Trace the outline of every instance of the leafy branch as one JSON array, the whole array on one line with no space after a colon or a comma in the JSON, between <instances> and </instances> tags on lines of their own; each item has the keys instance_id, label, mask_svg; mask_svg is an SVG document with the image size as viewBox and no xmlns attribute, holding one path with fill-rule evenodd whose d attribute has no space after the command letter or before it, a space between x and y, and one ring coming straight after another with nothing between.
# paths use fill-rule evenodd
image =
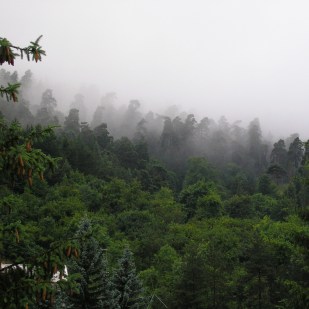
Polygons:
<instances>
[{"instance_id":1,"label":"leafy branch","mask_svg":"<svg viewBox=\"0 0 309 309\"><path fill-rule=\"evenodd\" d=\"M20 56L22 60L25 54L29 62L32 54L32 59L36 62L41 61L42 59L42 55L46 56L46 53L39 44L39 42L42 37L42 35L41 34L34 42L30 42L30 45L26 47L22 48L17 46L12 45L10 41L9 41L5 38L0 38L0 65L1 65L6 62L10 65L14 66L14 61L17 56ZM14 49L20 52L20 54L16 53L14 53Z\"/></svg>"},{"instance_id":2,"label":"leafy branch","mask_svg":"<svg viewBox=\"0 0 309 309\"><path fill-rule=\"evenodd\" d=\"M8 126L4 120L0 119L0 171L6 175L6 179L10 179L13 181L16 177L20 179L26 179L30 187L32 186L32 181L33 173L37 172L42 181L44 178L43 174L46 168L53 170L56 166L60 158L53 158L50 156L43 153L42 150L32 148L34 142L44 140L53 134L54 125L43 128L41 126L37 126L27 131L24 131L18 122L14 122L9 125Z\"/></svg>"},{"instance_id":3,"label":"leafy branch","mask_svg":"<svg viewBox=\"0 0 309 309\"><path fill-rule=\"evenodd\" d=\"M8 86L6 87L0 86L0 95L2 98L5 94L7 101L13 100L15 102L19 101L18 100L18 96L17 98L18 93L18 89L21 85L20 83L12 84L8 83Z\"/></svg>"},{"instance_id":4,"label":"leafy branch","mask_svg":"<svg viewBox=\"0 0 309 309\"><path fill-rule=\"evenodd\" d=\"M46 52L42 48L39 43L42 36L41 34L34 42L31 41L29 46L22 48L11 44L11 42L5 38L0 37L0 65L3 65L3 63L7 63L13 66L15 60L19 55L23 60L24 54L29 62L32 55L32 60L36 62L41 61L43 55L46 56ZM10 84L6 87L0 86L0 97L6 96L7 101L13 100L14 102L18 102L17 94L18 96L18 89L21 84L18 83L14 84ZM20 53L16 53L16 51Z\"/></svg>"}]
</instances>

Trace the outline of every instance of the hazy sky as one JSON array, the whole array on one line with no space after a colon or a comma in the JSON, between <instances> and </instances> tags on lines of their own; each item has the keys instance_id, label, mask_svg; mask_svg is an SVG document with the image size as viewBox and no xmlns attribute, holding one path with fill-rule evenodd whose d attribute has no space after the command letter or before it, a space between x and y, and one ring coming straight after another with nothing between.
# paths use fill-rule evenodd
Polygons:
<instances>
[{"instance_id":1,"label":"hazy sky","mask_svg":"<svg viewBox=\"0 0 309 309\"><path fill-rule=\"evenodd\" d=\"M16 61L16 69L31 69L37 78L67 87L68 96L72 97L82 84L98 84L100 94L111 91L116 92L120 101L125 103L132 99L138 99L145 105L153 107L179 104L183 109L193 111L198 115L208 116L217 119L224 114L230 122L239 119L247 121L259 117L264 128L278 134L284 135L298 131L304 139L309 137L309 0L115 0L10 0L3 4L0 22L1 36L8 38L17 45L23 46L43 33L42 44L48 55L38 64Z\"/></svg>"}]
</instances>

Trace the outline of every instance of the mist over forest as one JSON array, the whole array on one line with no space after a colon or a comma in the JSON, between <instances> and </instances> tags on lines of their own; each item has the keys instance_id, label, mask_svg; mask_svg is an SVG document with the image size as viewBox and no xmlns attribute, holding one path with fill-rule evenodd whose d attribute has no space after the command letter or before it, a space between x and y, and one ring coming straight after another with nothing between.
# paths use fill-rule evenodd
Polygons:
<instances>
[{"instance_id":1,"label":"mist over forest","mask_svg":"<svg viewBox=\"0 0 309 309\"><path fill-rule=\"evenodd\" d=\"M21 82L21 104L13 105L3 99L0 109L5 118L11 121L17 119L24 127L34 125L58 125L61 130L66 130L67 121L76 121L75 131L79 133L78 123L82 123L82 129L86 127L93 130L104 123L107 130L113 139L118 140L124 136L132 140L141 139L145 140L153 155L164 155L167 161L170 156L175 164L178 158L182 164L191 156L204 156L217 165L223 165L228 162L240 164L242 159L249 154L251 147L260 147L259 163L265 167L269 162L274 143L280 139L285 141L286 151L295 138L299 137L298 133L292 132L288 135L275 139L271 132L262 129L259 118L251 119L246 125L240 120L230 123L223 114L218 120L211 119L210 115L194 114L180 108L176 105L166 106L164 110L160 109L146 110L138 99L133 99L125 104L119 104L116 92L109 92L100 97L98 90L95 86L85 89L85 93L77 93L65 102L56 98L53 89L47 88L41 83L36 82L32 72L28 69L20 78L17 71L11 73L1 68L0 75L1 84ZM67 105L67 110L63 108Z\"/></svg>"},{"instance_id":2,"label":"mist over forest","mask_svg":"<svg viewBox=\"0 0 309 309\"><path fill-rule=\"evenodd\" d=\"M171 0L106 0L26 1L10 0L1 16L0 51L0 309L58 309L65 308L88 309L273 309L309 309L309 124L308 120L309 38L308 0L205 1ZM44 34L31 41L38 31Z\"/></svg>"},{"instance_id":3,"label":"mist over forest","mask_svg":"<svg viewBox=\"0 0 309 309\"><path fill-rule=\"evenodd\" d=\"M307 271L304 267L308 256L306 245L309 195L308 184L309 141L302 141L297 132L275 141L269 136L264 137L258 118L252 119L246 127L239 120L230 124L224 116L217 120L201 115L196 119L194 114L183 111L176 106L169 106L161 113L143 110L139 99L130 100L127 105L116 105L117 95L111 91L102 96L93 113L87 109L88 103L82 92L72 96L67 113L61 111L52 89L36 84L30 70L20 77L16 73L0 69L0 84L12 85L20 83L18 102L12 102L4 96L0 98L1 126L1 207L3 233L1 259L5 261L1 266L0 283L5 296L2 307L9 309L13 301L19 309L24 298L32 308L59 308L64 307L87 308L90 303L96 308L130 308L131 304L140 308L233 308L237 306L267 308L283 303L283 308L302 308L307 305ZM35 293L19 290L19 282L27 279L29 289L40 289ZM41 269L41 276L36 270L26 271L20 263ZM16 297L10 290L17 289L23 298ZM61 250L53 249L54 244L59 242ZM18 272L13 266L18 255ZM36 247L29 255L29 246ZM43 285L36 280L48 280ZM40 90L42 96L32 95ZM282 252L287 255L280 260Z\"/></svg>"},{"instance_id":4,"label":"mist over forest","mask_svg":"<svg viewBox=\"0 0 309 309\"><path fill-rule=\"evenodd\" d=\"M101 99L107 92L116 92L118 105L126 107L133 98L139 100L144 114L150 110L155 113L164 114L168 106L177 105L182 112L193 113L199 122L204 116L218 121L224 115L230 123L241 120L245 128L254 118L259 118L265 137L270 131L275 139L285 138L294 133L299 133L302 139L308 139L309 126L306 116L308 109L308 89L307 84L309 68L308 56L309 48L308 1L297 0L295 6L290 0L260 1L254 0L249 3L245 0L229 1L210 1L196 0L194 6L187 0L152 1L136 0L129 1L117 0L111 2L95 0L88 6L82 0L46 1L42 7L39 0L30 0L26 3L16 0L11 0L6 4L7 10L15 12L16 22L12 27L9 14L2 17L2 32L19 46L27 43L27 39L43 35L41 42L47 52L47 57L39 64L16 60L16 67L21 77L28 68L33 72L35 79L45 86L34 94L38 104L45 89L52 89L60 110L67 114L75 94L80 93L85 96L90 118ZM23 14L30 7L34 7L27 15ZM5 67L12 72L16 69Z\"/></svg>"}]
</instances>

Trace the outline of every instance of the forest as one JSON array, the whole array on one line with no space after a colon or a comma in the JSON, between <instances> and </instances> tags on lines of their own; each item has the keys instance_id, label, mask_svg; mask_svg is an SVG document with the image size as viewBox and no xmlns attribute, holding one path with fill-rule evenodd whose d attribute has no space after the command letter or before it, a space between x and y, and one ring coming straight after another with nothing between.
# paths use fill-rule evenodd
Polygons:
<instances>
[{"instance_id":1,"label":"forest","mask_svg":"<svg viewBox=\"0 0 309 309\"><path fill-rule=\"evenodd\" d=\"M31 70L26 71L23 76L0 69L0 85L21 84L17 103L0 96L0 261L0 308L176 308L180 309L225 308L309 308L309 228L309 141L303 140L295 133L274 142L264 137L258 119L254 119L244 128L240 122L229 123L223 116L217 122L206 115L193 115L170 107L164 115L150 111L143 114L139 100L132 100L124 107L114 106L115 93L108 93L102 97L93 115L86 117L88 103L80 92L71 100L69 113L62 112L51 88L42 91L40 104L33 104L30 94L36 91Z\"/></svg>"}]
</instances>

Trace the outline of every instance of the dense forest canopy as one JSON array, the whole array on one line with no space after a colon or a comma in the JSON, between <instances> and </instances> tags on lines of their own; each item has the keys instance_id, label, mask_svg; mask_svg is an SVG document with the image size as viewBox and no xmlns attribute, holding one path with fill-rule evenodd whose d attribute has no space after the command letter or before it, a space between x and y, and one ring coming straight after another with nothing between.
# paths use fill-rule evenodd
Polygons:
<instances>
[{"instance_id":1,"label":"dense forest canopy","mask_svg":"<svg viewBox=\"0 0 309 309\"><path fill-rule=\"evenodd\" d=\"M309 309L309 152L308 91L309 53L308 0L253 1L123 0L60 1L11 0L1 5L0 62L0 309L76 308L81 309L252 309ZM44 33L31 43L25 39Z\"/></svg>"},{"instance_id":2,"label":"dense forest canopy","mask_svg":"<svg viewBox=\"0 0 309 309\"><path fill-rule=\"evenodd\" d=\"M9 102L4 98L0 98L1 123L0 200L1 227L0 246L1 271L0 276L1 293L0 308L126 308L308 308L308 268L309 142L294 133L273 142L264 136L258 119L254 119L244 128L240 122L229 123L224 116L215 122L209 115L195 115L177 111L172 106L166 114L157 114L151 111L144 113L138 100L131 100L125 108L114 106L115 94L110 92L103 96L93 115L87 115L87 102L81 92L72 97L68 114L58 110L59 103L51 88L43 90L39 104L33 104L30 95L36 88L31 71L27 71L23 76L0 69L0 84L21 83L18 103ZM51 280L56 274L58 281Z\"/></svg>"}]
</instances>

